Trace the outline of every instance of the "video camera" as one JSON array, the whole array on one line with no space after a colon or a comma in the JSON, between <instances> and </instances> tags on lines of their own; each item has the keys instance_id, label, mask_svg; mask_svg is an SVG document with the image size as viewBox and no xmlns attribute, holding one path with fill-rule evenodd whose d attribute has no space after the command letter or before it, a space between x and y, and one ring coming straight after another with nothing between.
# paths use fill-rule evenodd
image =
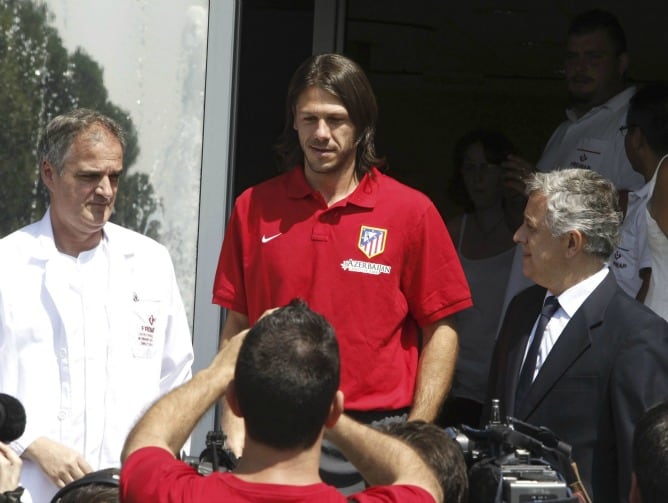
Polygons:
<instances>
[{"instance_id":1,"label":"video camera","mask_svg":"<svg viewBox=\"0 0 668 503\"><path fill-rule=\"evenodd\" d=\"M193 456L183 456L182 461L195 468L200 475L207 475L215 471L222 472L232 471L238 465L238 460L234 453L225 446L226 435L220 430L214 430L207 433L206 442L206 447L201 453L199 457Z\"/></svg>"},{"instance_id":2,"label":"video camera","mask_svg":"<svg viewBox=\"0 0 668 503\"><path fill-rule=\"evenodd\" d=\"M565 503L576 503L581 500L572 494L574 490L580 492L587 497L571 457L571 447L560 440L547 428L534 426L511 417L501 422L499 399L493 399L490 423L480 430L461 424L459 428L447 428L448 433L456 440L463 452L467 463L469 480L469 503L514 503L538 501L547 501Z\"/></svg>"}]
</instances>

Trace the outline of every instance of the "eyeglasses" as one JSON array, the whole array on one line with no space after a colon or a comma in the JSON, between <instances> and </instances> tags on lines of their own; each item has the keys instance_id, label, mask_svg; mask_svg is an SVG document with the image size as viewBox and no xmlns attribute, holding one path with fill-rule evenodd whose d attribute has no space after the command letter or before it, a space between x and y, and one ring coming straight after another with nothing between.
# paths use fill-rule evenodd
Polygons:
<instances>
[{"instance_id":1,"label":"eyeglasses","mask_svg":"<svg viewBox=\"0 0 668 503\"><path fill-rule=\"evenodd\" d=\"M635 125L623 125L619 128L619 132L624 136L633 128L638 127Z\"/></svg>"}]
</instances>

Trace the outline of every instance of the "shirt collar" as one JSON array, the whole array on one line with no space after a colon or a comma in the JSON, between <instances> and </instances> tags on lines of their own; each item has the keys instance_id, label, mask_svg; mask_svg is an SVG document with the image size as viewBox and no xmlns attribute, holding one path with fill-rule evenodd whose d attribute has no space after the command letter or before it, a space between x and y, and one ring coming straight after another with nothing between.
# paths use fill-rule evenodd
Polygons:
<instances>
[{"instance_id":1,"label":"shirt collar","mask_svg":"<svg viewBox=\"0 0 668 503\"><path fill-rule=\"evenodd\" d=\"M608 109L613 112L618 110L627 105L631 97L635 94L636 90L635 86L631 86L614 96L601 105L594 107L587 112L582 117L578 118L573 108L566 109L566 117L572 122L576 122L579 120L583 120L586 118L602 109Z\"/></svg>"},{"instance_id":2,"label":"shirt collar","mask_svg":"<svg viewBox=\"0 0 668 503\"><path fill-rule=\"evenodd\" d=\"M39 248L33 252L33 256L38 259L47 260L60 253L56 247L50 213L50 205L44 215L37 225L37 234L39 242ZM108 221L103 228L103 236L98 246L107 254L109 250L109 231L115 232L114 225Z\"/></svg>"},{"instance_id":3,"label":"shirt collar","mask_svg":"<svg viewBox=\"0 0 668 503\"><path fill-rule=\"evenodd\" d=\"M571 319L575 313L582 305L593 291L602 283L609 271L608 266L603 266L599 271L573 286L564 291L561 295L557 296L560 306ZM555 295L548 291L546 297Z\"/></svg>"},{"instance_id":4,"label":"shirt collar","mask_svg":"<svg viewBox=\"0 0 668 503\"><path fill-rule=\"evenodd\" d=\"M334 206L341 206L349 204L367 208L373 208L377 201L377 192L383 176L376 167L372 167L370 171L363 176L361 181L351 194L341 201L337 202ZM288 172L285 181L288 197L295 199L303 199L316 192L309 185L306 179L303 166L297 166Z\"/></svg>"},{"instance_id":5,"label":"shirt collar","mask_svg":"<svg viewBox=\"0 0 668 503\"><path fill-rule=\"evenodd\" d=\"M309 186L304 174L304 169L302 166L298 166L288 171L284 180L288 197L295 199L301 199L306 197L313 193L313 189Z\"/></svg>"}]
</instances>

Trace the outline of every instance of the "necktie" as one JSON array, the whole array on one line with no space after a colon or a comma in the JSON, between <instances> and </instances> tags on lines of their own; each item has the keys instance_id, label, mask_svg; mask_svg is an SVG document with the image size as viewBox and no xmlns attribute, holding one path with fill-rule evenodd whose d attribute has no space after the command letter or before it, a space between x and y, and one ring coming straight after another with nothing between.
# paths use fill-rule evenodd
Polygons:
<instances>
[{"instance_id":1,"label":"necktie","mask_svg":"<svg viewBox=\"0 0 668 503\"><path fill-rule=\"evenodd\" d=\"M558 299L554 296L550 296L545 299L543 307L540 314L538 324L532 341L526 356L520 375L515 400L515 411L523 401L532 383L536 367L536 363L539 350L545 329L550 319L559 307Z\"/></svg>"}]
</instances>

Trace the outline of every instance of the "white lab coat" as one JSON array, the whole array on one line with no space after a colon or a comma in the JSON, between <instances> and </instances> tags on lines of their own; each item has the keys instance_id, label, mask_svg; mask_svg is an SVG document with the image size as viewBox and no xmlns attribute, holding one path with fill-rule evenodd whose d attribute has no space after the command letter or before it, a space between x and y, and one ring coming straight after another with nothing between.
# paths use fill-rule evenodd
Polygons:
<instances>
[{"instance_id":1,"label":"white lab coat","mask_svg":"<svg viewBox=\"0 0 668 503\"><path fill-rule=\"evenodd\" d=\"M104 226L106 252L109 266L108 292L101 292L102 322L107 325L99 333L108 335L108 340L85 345L82 323L85 301L70 281L54 243L49 211L43 219L13 233L0 241L0 392L18 397L26 409L27 421L25 434L11 445L19 455L37 437L45 436L79 451L95 470L119 465L121 449L127 434L141 414L160 396L190 378L193 356L191 336L169 253L164 246L142 235L110 223ZM35 503L48 503L57 489L35 463L24 460L21 483L30 493ZM95 327L88 326L86 330L95 334ZM90 360L94 350L97 360Z\"/></svg>"}]
</instances>

